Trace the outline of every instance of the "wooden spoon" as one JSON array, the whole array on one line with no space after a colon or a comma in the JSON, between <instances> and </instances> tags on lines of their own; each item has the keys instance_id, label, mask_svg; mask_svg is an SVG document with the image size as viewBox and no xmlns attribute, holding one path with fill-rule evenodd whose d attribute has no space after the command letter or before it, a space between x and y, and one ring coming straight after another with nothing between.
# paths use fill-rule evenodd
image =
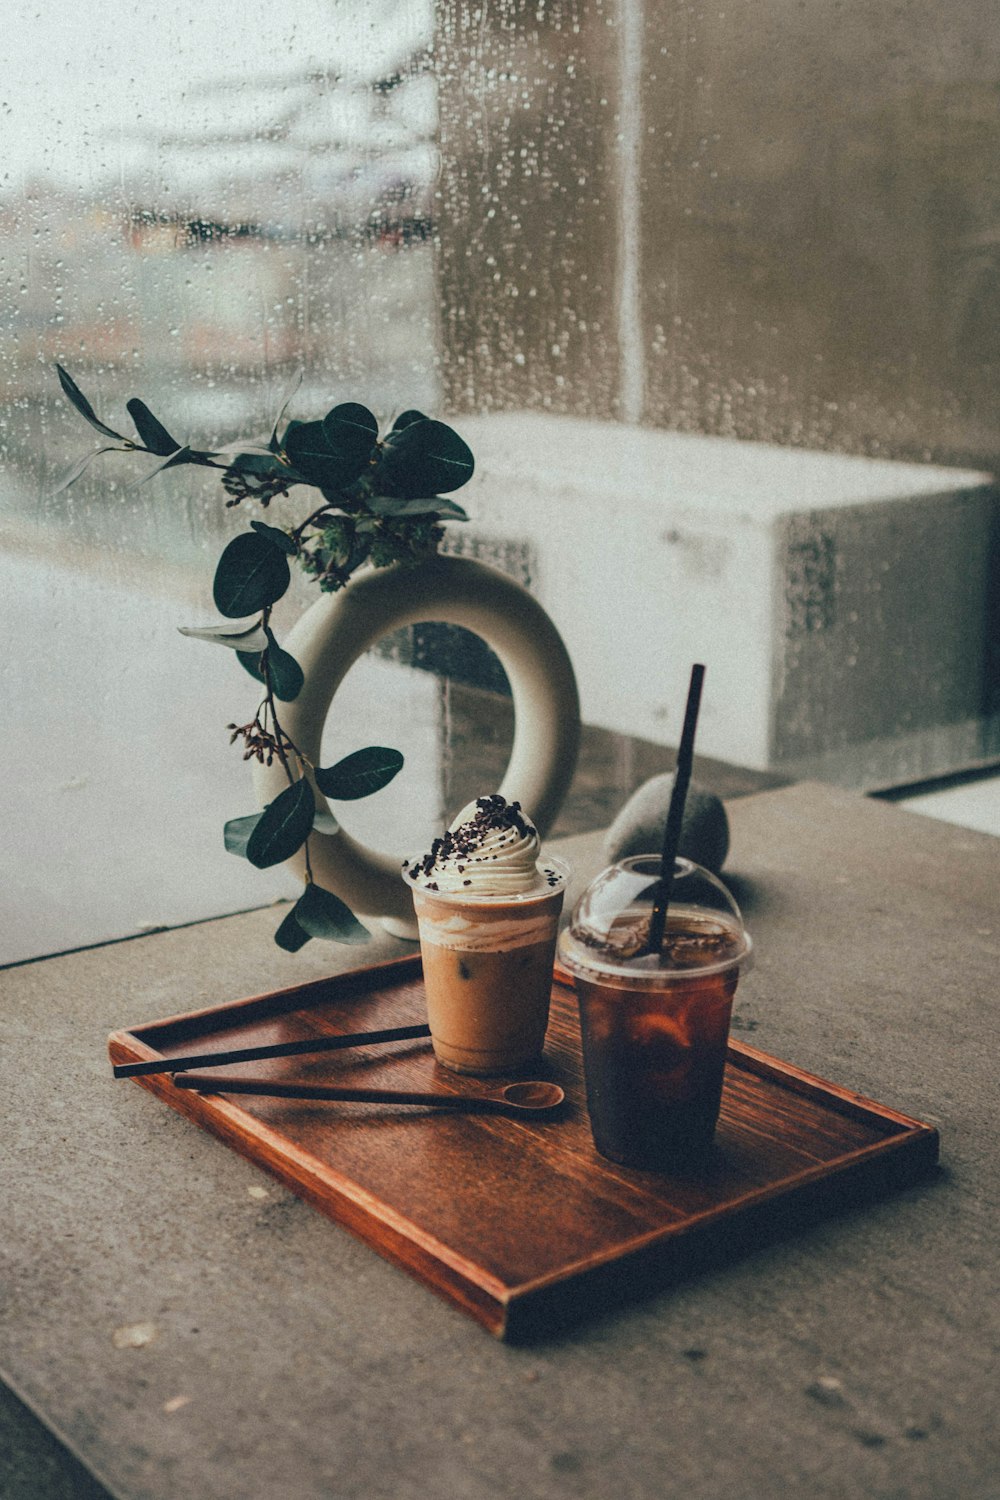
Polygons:
<instances>
[{"instance_id":1,"label":"wooden spoon","mask_svg":"<svg viewBox=\"0 0 1000 1500\"><path fill-rule=\"evenodd\" d=\"M556 1109L566 1099L562 1087L548 1081L538 1080L509 1083L495 1093L453 1095L440 1092L398 1091L384 1089L284 1082L263 1078L235 1078L225 1075L179 1073L172 1078L176 1087L203 1093L243 1094L291 1099L343 1102L382 1103L441 1108L454 1111L519 1115L541 1115Z\"/></svg>"}]
</instances>

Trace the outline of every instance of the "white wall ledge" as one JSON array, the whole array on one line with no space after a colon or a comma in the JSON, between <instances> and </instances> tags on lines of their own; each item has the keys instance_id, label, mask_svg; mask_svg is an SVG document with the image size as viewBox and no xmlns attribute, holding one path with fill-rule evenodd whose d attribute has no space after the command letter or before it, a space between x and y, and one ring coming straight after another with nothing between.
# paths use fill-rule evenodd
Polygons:
<instances>
[{"instance_id":1,"label":"white wall ledge","mask_svg":"<svg viewBox=\"0 0 1000 1500\"><path fill-rule=\"evenodd\" d=\"M533 588L563 634L579 677L584 721L669 744L677 743L690 662L702 659L709 668L698 739L701 752L754 768L815 771L856 784L885 784L895 752L906 757L903 773L930 774L967 755L970 742L994 743L996 732L986 685L989 575L1000 533L1000 500L987 473L794 449L533 413L504 413L455 421L477 456L477 473L462 497L478 535L527 541L539 563Z\"/></svg>"}]
</instances>

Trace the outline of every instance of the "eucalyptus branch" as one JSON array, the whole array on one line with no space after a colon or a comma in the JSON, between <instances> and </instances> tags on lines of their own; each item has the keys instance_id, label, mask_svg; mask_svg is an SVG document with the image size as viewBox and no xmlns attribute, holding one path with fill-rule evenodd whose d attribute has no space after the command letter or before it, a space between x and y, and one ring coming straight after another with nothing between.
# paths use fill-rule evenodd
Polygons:
<instances>
[{"instance_id":1,"label":"eucalyptus branch","mask_svg":"<svg viewBox=\"0 0 1000 1500\"><path fill-rule=\"evenodd\" d=\"M251 722L228 725L232 741L243 740L243 757L270 767L277 755L288 783L262 810L226 823L225 847L263 870L303 853L307 886L274 935L279 946L294 952L313 936L344 942L365 941L369 934L337 896L314 883L309 844L316 820L315 790L332 801L350 801L375 793L390 782L404 764L400 752L376 745L357 750L331 767L313 766L283 729L277 704L295 700L305 683L302 668L278 643L270 626L272 607L289 588L291 557L327 592L345 587L361 566L404 566L421 560L438 549L445 521L466 519L465 511L446 496L470 480L475 463L466 443L448 426L413 410L403 412L381 440L375 415L358 403L342 403L314 421L289 420L280 436L287 400L267 437L205 450L177 441L143 401L133 396L126 405L137 440L106 424L66 370L56 366L63 393L81 417L111 445L83 458L59 486L72 485L99 452L147 453L161 461L146 477L192 465L219 469L228 507L255 499L264 509L299 485L318 489L324 501L293 527L255 521L226 545L214 574L213 599L226 624L185 628L183 633L230 648L265 691Z\"/></svg>"},{"instance_id":2,"label":"eucalyptus branch","mask_svg":"<svg viewBox=\"0 0 1000 1500\"><path fill-rule=\"evenodd\" d=\"M269 715L279 757L290 785L305 777L303 758L297 747L285 733L278 718L270 661L271 644L261 654L260 663L265 685L265 714ZM308 836L302 846L307 884L311 884L313 879ZM293 776L285 747L287 743L299 761L299 778ZM261 625L266 634L269 628L272 606L267 605L262 614Z\"/></svg>"},{"instance_id":3,"label":"eucalyptus branch","mask_svg":"<svg viewBox=\"0 0 1000 1500\"><path fill-rule=\"evenodd\" d=\"M278 755L290 785L296 780L292 773L283 741L285 737L278 718L276 707L270 660L270 645L260 655L260 665L264 680L265 690L264 708L266 717L270 719ZM262 614L261 625L264 632L268 630L271 613L271 606L266 606Z\"/></svg>"},{"instance_id":4,"label":"eucalyptus branch","mask_svg":"<svg viewBox=\"0 0 1000 1500\"><path fill-rule=\"evenodd\" d=\"M310 526L315 525L318 519L325 515L335 513L337 507L330 502L326 502L310 515L291 531L290 535L296 542L300 542L305 532Z\"/></svg>"}]
</instances>

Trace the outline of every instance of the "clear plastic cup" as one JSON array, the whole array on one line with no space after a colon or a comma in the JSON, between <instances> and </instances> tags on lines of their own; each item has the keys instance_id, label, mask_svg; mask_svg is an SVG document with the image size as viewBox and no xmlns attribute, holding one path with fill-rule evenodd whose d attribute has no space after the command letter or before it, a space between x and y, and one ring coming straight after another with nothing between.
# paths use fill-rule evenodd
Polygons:
<instances>
[{"instance_id":1,"label":"clear plastic cup","mask_svg":"<svg viewBox=\"0 0 1000 1500\"><path fill-rule=\"evenodd\" d=\"M564 862L547 855L540 861L541 888L521 895L471 897L466 894L434 891L414 884L411 888L419 931L431 1040L437 1060L456 1072L485 1076L516 1071L540 1059L547 1029L557 932L569 870Z\"/></svg>"},{"instance_id":2,"label":"clear plastic cup","mask_svg":"<svg viewBox=\"0 0 1000 1500\"><path fill-rule=\"evenodd\" d=\"M573 977L579 1005L588 1108L595 1145L600 1154L623 1165L663 1171L677 1170L704 1158L712 1142L720 1106L733 998L741 970L749 965L753 947L734 899L715 875L687 860L677 858L663 945L659 953L645 952L661 863L657 856L638 856L609 867L588 887L559 943L559 962Z\"/></svg>"}]
</instances>

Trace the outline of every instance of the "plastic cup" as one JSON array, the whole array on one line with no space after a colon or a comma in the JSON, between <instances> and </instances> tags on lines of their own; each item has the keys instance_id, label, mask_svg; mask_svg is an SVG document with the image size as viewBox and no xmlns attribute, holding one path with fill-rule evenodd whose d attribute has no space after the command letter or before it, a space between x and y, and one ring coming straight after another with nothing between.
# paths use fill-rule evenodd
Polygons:
<instances>
[{"instance_id":1,"label":"plastic cup","mask_svg":"<svg viewBox=\"0 0 1000 1500\"><path fill-rule=\"evenodd\" d=\"M411 886L420 939L429 1025L436 1059L455 1072L485 1076L516 1071L540 1059L547 1028L558 926L569 869L565 863L546 855L540 864L546 873L542 889L515 896L492 897L433 891L417 885Z\"/></svg>"},{"instance_id":2,"label":"plastic cup","mask_svg":"<svg viewBox=\"0 0 1000 1500\"><path fill-rule=\"evenodd\" d=\"M641 952L652 912L660 863L657 856L626 859L604 871L587 889L560 941L559 960L573 977L579 1005L588 1109L595 1146L600 1155L625 1166L676 1172L704 1158L712 1143L720 1107L733 997L741 970L748 966L753 948L735 901L716 876L689 861L677 858L663 947L658 954Z\"/></svg>"}]
</instances>

